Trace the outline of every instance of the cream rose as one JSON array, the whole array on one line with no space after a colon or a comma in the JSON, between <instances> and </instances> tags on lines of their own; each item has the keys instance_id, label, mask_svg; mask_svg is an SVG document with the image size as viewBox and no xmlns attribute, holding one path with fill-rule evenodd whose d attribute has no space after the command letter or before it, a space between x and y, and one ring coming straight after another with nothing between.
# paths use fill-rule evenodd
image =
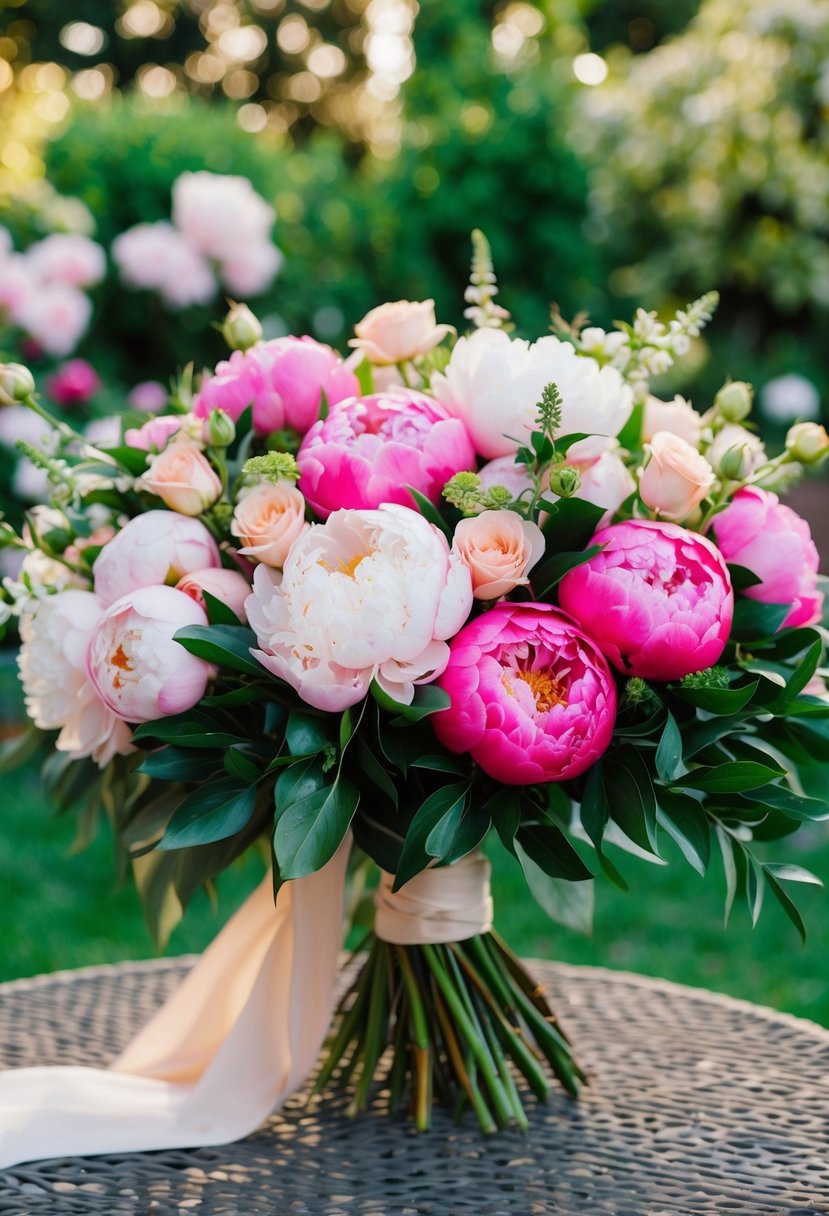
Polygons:
<instances>
[{"instance_id":1,"label":"cream rose","mask_svg":"<svg viewBox=\"0 0 829 1216\"><path fill-rule=\"evenodd\" d=\"M436 324L434 299L421 302L401 301L386 303L370 311L355 327L356 338L350 340L349 345L361 351L371 363L382 364L402 363L433 350L447 334L454 332L453 326Z\"/></svg>"},{"instance_id":2,"label":"cream rose","mask_svg":"<svg viewBox=\"0 0 829 1216\"><path fill-rule=\"evenodd\" d=\"M170 443L165 449L153 458L147 470L136 484L137 488L145 490L157 496L172 510L187 516L197 516L216 501L222 490L222 482L197 445L189 441Z\"/></svg>"},{"instance_id":3,"label":"cream rose","mask_svg":"<svg viewBox=\"0 0 829 1216\"><path fill-rule=\"evenodd\" d=\"M715 475L708 461L687 442L671 432L659 431L644 448L650 456L640 478L640 495L647 506L672 520L683 520L703 499L715 481Z\"/></svg>"},{"instance_id":4,"label":"cream rose","mask_svg":"<svg viewBox=\"0 0 829 1216\"><path fill-rule=\"evenodd\" d=\"M702 426L702 417L687 400L677 394L672 401L664 401L651 395L646 398L643 411L642 432L642 441L648 443L658 431L670 432L678 436L695 448L699 448Z\"/></svg>"},{"instance_id":5,"label":"cream rose","mask_svg":"<svg viewBox=\"0 0 829 1216\"><path fill-rule=\"evenodd\" d=\"M231 526L231 533L244 543L238 552L274 568L281 569L292 545L308 527L305 518L305 500L301 492L289 481L284 480L274 484L268 483L262 484L245 493L236 505Z\"/></svg>"},{"instance_id":6,"label":"cream rose","mask_svg":"<svg viewBox=\"0 0 829 1216\"><path fill-rule=\"evenodd\" d=\"M474 599L491 600L507 594L517 586L527 584L529 571L543 555L545 544L542 532L536 524L522 519L517 513L509 510L488 510L472 518L462 520L456 527L453 542L453 551L470 570Z\"/></svg>"}]
</instances>

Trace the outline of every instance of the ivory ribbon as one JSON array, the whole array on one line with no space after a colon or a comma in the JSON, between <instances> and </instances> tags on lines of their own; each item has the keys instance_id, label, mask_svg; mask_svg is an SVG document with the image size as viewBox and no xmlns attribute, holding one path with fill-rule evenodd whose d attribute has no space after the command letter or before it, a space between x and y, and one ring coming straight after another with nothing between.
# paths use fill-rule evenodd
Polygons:
<instances>
[{"instance_id":1,"label":"ivory ribbon","mask_svg":"<svg viewBox=\"0 0 829 1216\"><path fill-rule=\"evenodd\" d=\"M397 892L392 894L394 876L383 871L375 898L375 934L383 940L399 945L432 944L465 940L492 928L493 905L489 885L491 869L488 861L481 853L473 852L450 866L426 869L414 877Z\"/></svg>"},{"instance_id":2,"label":"ivory ribbon","mask_svg":"<svg viewBox=\"0 0 829 1216\"><path fill-rule=\"evenodd\" d=\"M254 1131L281 1102L302 1083L313 1066L331 1020L338 954L341 944L344 884L349 848L346 843L321 872L282 885L274 908L271 880L267 878L236 913L165 1004L108 1069L67 1066L25 1068L0 1072L0 1169L38 1159L227 1144Z\"/></svg>"}]
</instances>

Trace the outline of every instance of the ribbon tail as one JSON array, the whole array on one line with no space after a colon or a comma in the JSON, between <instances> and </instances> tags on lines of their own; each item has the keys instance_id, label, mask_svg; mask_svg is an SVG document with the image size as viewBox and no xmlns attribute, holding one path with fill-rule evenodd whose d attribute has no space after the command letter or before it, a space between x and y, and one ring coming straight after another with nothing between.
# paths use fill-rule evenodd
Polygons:
<instances>
[{"instance_id":1,"label":"ribbon tail","mask_svg":"<svg viewBox=\"0 0 829 1216\"><path fill-rule=\"evenodd\" d=\"M269 879L246 901L165 1004L107 1070L65 1066L13 1069L0 1073L0 1169L39 1159L194 1147L232 1142L256 1130L273 1110L301 1084L312 1069L331 1020L342 929L343 896L349 849L347 841L323 870L281 886L274 911Z\"/></svg>"}]
</instances>

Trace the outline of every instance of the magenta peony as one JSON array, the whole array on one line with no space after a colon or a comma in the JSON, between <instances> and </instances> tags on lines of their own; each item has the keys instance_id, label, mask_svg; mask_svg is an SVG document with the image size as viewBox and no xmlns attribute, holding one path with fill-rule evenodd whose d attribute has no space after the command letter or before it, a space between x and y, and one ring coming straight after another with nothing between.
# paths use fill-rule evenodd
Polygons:
<instances>
[{"instance_id":1,"label":"magenta peony","mask_svg":"<svg viewBox=\"0 0 829 1216\"><path fill-rule=\"evenodd\" d=\"M548 605L503 603L466 625L450 643L450 662L437 682L451 697L451 706L431 717L438 740L452 752L468 752L486 773L504 783L516 785L565 780L581 774L601 757L612 739L616 706L616 688L609 666L593 642L568 619Z\"/></svg>"},{"instance_id":2,"label":"magenta peony","mask_svg":"<svg viewBox=\"0 0 829 1216\"><path fill-rule=\"evenodd\" d=\"M603 545L602 552L566 574L559 587L560 606L574 617L616 667L626 675L661 681L675 680L715 664L721 656L730 631L734 602L730 579L723 557L709 540L675 524L637 520L607 526L595 534L591 543Z\"/></svg>"},{"instance_id":3,"label":"magenta peony","mask_svg":"<svg viewBox=\"0 0 829 1216\"><path fill-rule=\"evenodd\" d=\"M109 605L126 594L147 586L177 583L185 574L221 565L218 547L204 524L199 520L164 510L151 510L129 521L124 527L101 551L94 563L93 572L96 593L105 605Z\"/></svg>"},{"instance_id":4,"label":"magenta peony","mask_svg":"<svg viewBox=\"0 0 829 1216\"><path fill-rule=\"evenodd\" d=\"M288 427L302 435L318 419L323 391L330 406L360 392L356 376L333 349L310 338L289 336L254 345L246 351L234 351L229 359L218 364L212 377L205 378L192 408L198 417L207 418L213 409L220 408L236 422L248 406L252 407L254 429L261 435Z\"/></svg>"},{"instance_id":5,"label":"magenta peony","mask_svg":"<svg viewBox=\"0 0 829 1216\"><path fill-rule=\"evenodd\" d=\"M301 475L299 486L314 511L324 518L338 508L366 509L392 502L411 507L413 501L406 487L410 485L437 503L444 485L457 472L475 468L475 452L463 422L450 417L442 407L422 393L404 389L395 389L345 402L312 427L301 445L297 459Z\"/></svg>"},{"instance_id":6,"label":"magenta peony","mask_svg":"<svg viewBox=\"0 0 829 1216\"><path fill-rule=\"evenodd\" d=\"M90 363L82 359L73 359L61 365L54 374L46 380L46 391L53 401L62 406L85 403L101 389L101 381L97 373Z\"/></svg>"},{"instance_id":7,"label":"magenta peony","mask_svg":"<svg viewBox=\"0 0 829 1216\"><path fill-rule=\"evenodd\" d=\"M714 518L712 528L718 545L727 561L747 568L763 581L744 591L748 597L767 603L792 603L792 607L780 628L810 625L821 619L823 596L817 588L819 558L807 523L790 508L780 503L777 495L756 487L745 487L737 492L728 507Z\"/></svg>"}]
</instances>

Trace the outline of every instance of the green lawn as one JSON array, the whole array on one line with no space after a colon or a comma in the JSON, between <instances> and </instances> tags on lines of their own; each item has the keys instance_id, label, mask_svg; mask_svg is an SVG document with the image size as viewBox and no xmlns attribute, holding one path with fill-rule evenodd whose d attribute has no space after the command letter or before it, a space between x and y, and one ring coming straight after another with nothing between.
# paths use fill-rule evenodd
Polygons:
<instances>
[{"instance_id":1,"label":"green lawn","mask_svg":"<svg viewBox=\"0 0 829 1216\"><path fill-rule=\"evenodd\" d=\"M516 864L495 852L494 891L497 927L522 954L630 970L715 989L812 1018L829 1026L829 892L799 886L794 892L810 933L805 948L777 906L768 905L755 931L740 908L726 931L722 926L723 878L716 865L705 881L672 854L669 866L657 867L619 854L619 863L632 887L627 895L600 881L594 935L590 940L551 923L530 897ZM0 853L0 979L89 964L150 956L154 953L132 885L117 888L113 877L112 850L105 824L89 849L72 854L74 823L71 817L56 817L44 800L37 771L30 766L2 778ZM170 954L199 950L208 942L261 875L261 863L251 857L222 877L218 909L205 896L197 899L168 945ZM774 847L777 859L798 861L829 881L829 824L818 825ZM7 707L11 696L7 671L2 682Z\"/></svg>"}]
</instances>

